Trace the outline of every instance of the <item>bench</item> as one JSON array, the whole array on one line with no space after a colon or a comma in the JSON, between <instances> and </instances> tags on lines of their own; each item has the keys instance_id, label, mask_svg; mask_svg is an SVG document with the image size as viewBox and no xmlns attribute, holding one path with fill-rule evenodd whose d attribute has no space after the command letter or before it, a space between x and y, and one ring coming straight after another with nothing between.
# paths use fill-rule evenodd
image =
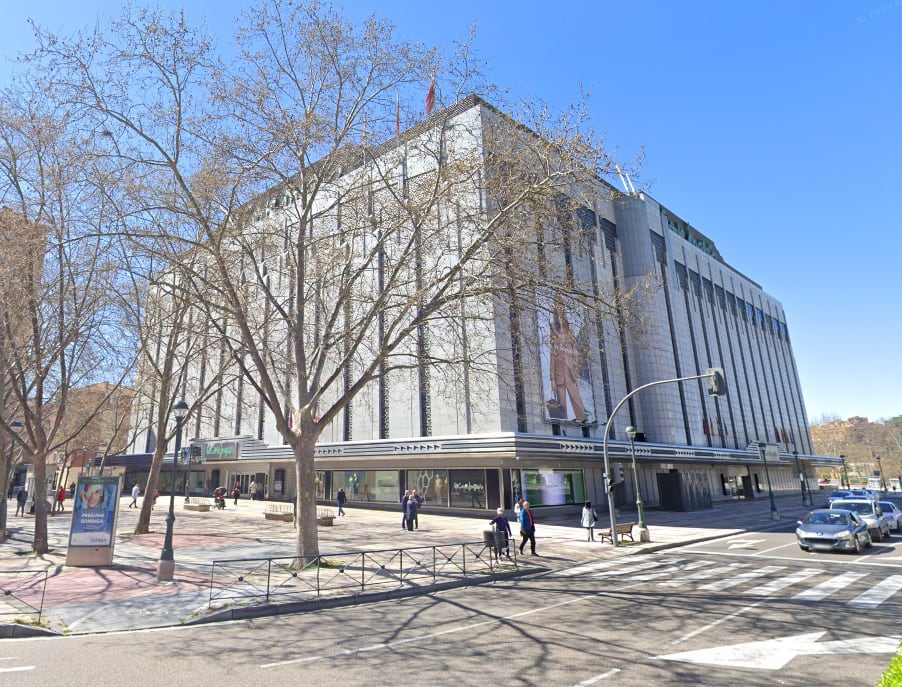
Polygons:
<instances>
[{"instance_id":1,"label":"bench","mask_svg":"<svg viewBox=\"0 0 902 687\"><path fill-rule=\"evenodd\" d=\"M619 539L623 537L628 537L630 541L634 541L632 533L632 529L636 523L634 522L616 523L616 533ZM595 533L600 536L600 541L603 542L607 539L613 543L611 528L595 530Z\"/></svg>"},{"instance_id":2,"label":"bench","mask_svg":"<svg viewBox=\"0 0 902 687\"><path fill-rule=\"evenodd\" d=\"M183 509L188 511L209 512L212 507L212 503L211 499L205 498L194 498L190 502L183 503Z\"/></svg>"},{"instance_id":3,"label":"bench","mask_svg":"<svg viewBox=\"0 0 902 687\"><path fill-rule=\"evenodd\" d=\"M273 520L291 522L295 520L293 504L268 504L264 511L264 517L269 520ZM332 511L324 510L319 510L316 519L317 525L324 526L333 526L335 516Z\"/></svg>"},{"instance_id":4,"label":"bench","mask_svg":"<svg viewBox=\"0 0 902 687\"><path fill-rule=\"evenodd\" d=\"M294 522L294 506L290 504L268 504L264 511L264 515L265 519L289 522Z\"/></svg>"}]
</instances>

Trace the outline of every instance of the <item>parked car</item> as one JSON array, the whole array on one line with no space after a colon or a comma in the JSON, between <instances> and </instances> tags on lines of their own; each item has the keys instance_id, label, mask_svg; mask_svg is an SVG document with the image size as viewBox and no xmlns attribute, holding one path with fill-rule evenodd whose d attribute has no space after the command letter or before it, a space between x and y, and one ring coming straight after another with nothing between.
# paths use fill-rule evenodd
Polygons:
<instances>
[{"instance_id":1,"label":"parked car","mask_svg":"<svg viewBox=\"0 0 902 687\"><path fill-rule=\"evenodd\" d=\"M876 490L865 488L858 489L850 489L846 498L858 499L862 498L878 500L880 497L880 493Z\"/></svg>"},{"instance_id":2,"label":"parked car","mask_svg":"<svg viewBox=\"0 0 902 687\"><path fill-rule=\"evenodd\" d=\"M804 519L798 522L796 533L799 546L802 550L849 551L860 553L862 549L872 546L872 540L870 536L867 523L852 511L831 508L814 510L808 513Z\"/></svg>"},{"instance_id":3,"label":"parked car","mask_svg":"<svg viewBox=\"0 0 902 687\"><path fill-rule=\"evenodd\" d=\"M827 499L828 505L834 501L843 499L849 496L849 490L836 490L827 495Z\"/></svg>"},{"instance_id":4,"label":"parked car","mask_svg":"<svg viewBox=\"0 0 902 687\"><path fill-rule=\"evenodd\" d=\"M890 518L892 524L891 529L897 533L902 532L902 509L892 501L881 501L877 501L881 509L888 518Z\"/></svg>"},{"instance_id":5,"label":"parked car","mask_svg":"<svg viewBox=\"0 0 902 687\"><path fill-rule=\"evenodd\" d=\"M872 540L877 541L890 537L890 518L884 514L878 502L870 499L848 499L833 501L830 505L830 509L840 509L854 512L867 523Z\"/></svg>"}]
</instances>

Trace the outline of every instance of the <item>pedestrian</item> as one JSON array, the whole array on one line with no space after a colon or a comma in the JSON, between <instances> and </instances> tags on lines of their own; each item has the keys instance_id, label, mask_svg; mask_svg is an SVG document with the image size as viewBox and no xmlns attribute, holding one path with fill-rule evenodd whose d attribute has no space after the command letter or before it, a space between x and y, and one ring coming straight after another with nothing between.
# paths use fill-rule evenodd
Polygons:
<instances>
[{"instance_id":1,"label":"pedestrian","mask_svg":"<svg viewBox=\"0 0 902 687\"><path fill-rule=\"evenodd\" d=\"M236 481L231 494L234 500L233 505L237 507L239 497L241 493L240 482Z\"/></svg>"},{"instance_id":2,"label":"pedestrian","mask_svg":"<svg viewBox=\"0 0 902 687\"><path fill-rule=\"evenodd\" d=\"M140 495L141 489L138 483L135 483L132 488L131 493L131 501L128 508L138 508L137 499Z\"/></svg>"},{"instance_id":3,"label":"pedestrian","mask_svg":"<svg viewBox=\"0 0 902 687\"><path fill-rule=\"evenodd\" d=\"M596 526L597 518L596 512L590 501L586 501L582 510L581 521L582 526L587 529L588 536L587 541L594 541L594 527Z\"/></svg>"},{"instance_id":4,"label":"pedestrian","mask_svg":"<svg viewBox=\"0 0 902 687\"><path fill-rule=\"evenodd\" d=\"M417 489L413 489L411 493L411 497L415 500L416 504L416 508L414 514L414 529L418 529L418 514L419 510L422 506L423 501L421 496L418 493Z\"/></svg>"},{"instance_id":5,"label":"pedestrian","mask_svg":"<svg viewBox=\"0 0 902 687\"><path fill-rule=\"evenodd\" d=\"M412 493L408 498L405 506L406 528L409 531L413 531L418 509L417 504L417 500Z\"/></svg>"},{"instance_id":6,"label":"pedestrian","mask_svg":"<svg viewBox=\"0 0 902 687\"><path fill-rule=\"evenodd\" d=\"M407 529L407 504L410 498L410 490L406 490L404 494L401 499L402 521L402 529Z\"/></svg>"},{"instance_id":7,"label":"pedestrian","mask_svg":"<svg viewBox=\"0 0 902 687\"><path fill-rule=\"evenodd\" d=\"M64 513L64 503L66 496L66 488L62 485L60 485L56 493L56 501L54 505L54 512L59 511L57 512Z\"/></svg>"},{"instance_id":8,"label":"pedestrian","mask_svg":"<svg viewBox=\"0 0 902 687\"><path fill-rule=\"evenodd\" d=\"M514 513L515 517L519 522L519 517L521 512L524 500L520 497L516 502L514 508Z\"/></svg>"},{"instance_id":9,"label":"pedestrian","mask_svg":"<svg viewBox=\"0 0 902 687\"><path fill-rule=\"evenodd\" d=\"M17 506L15 514L17 516L25 516L25 508L27 500L27 491L23 488L19 490L16 496Z\"/></svg>"},{"instance_id":10,"label":"pedestrian","mask_svg":"<svg viewBox=\"0 0 902 687\"><path fill-rule=\"evenodd\" d=\"M345 516L344 506L346 502L347 498L346 494L343 488L340 488L338 491L336 496L338 516Z\"/></svg>"},{"instance_id":11,"label":"pedestrian","mask_svg":"<svg viewBox=\"0 0 902 687\"><path fill-rule=\"evenodd\" d=\"M522 507L519 515L519 519L521 538L521 542L519 546L520 553L523 554L524 548L527 541L530 541L531 551L532 555L538 555L536 552L535 527L534 519L528 501L523 501Z\"/></svg>"},{"instance_id":12,"label":"pedestrian","mask_svg":"<svg viewBox=\"0 0 902 687\"><path fill-rule=\"evenodd\" d=\"M503 508L496 508L496 516L490 522L496 533L504 533L505 539L505 556L510 559L509 546L512 537L512 532L508 521L504 514ZM500 557L500 549L497 545L499 538L496 536L496 550L495 548L496 557Z\"/></svg>"},{"instance_id":13,"label":"pedestrian","mask_svg":"<svg viewBox=\"0 0 902 687\"><path fill-rule=\"evenodd\" d=\"M257 485L256 481L251 481L249 487L249 491L251 500L257 500L256 493L257 495Z\"/></svg>"}]
</instances>

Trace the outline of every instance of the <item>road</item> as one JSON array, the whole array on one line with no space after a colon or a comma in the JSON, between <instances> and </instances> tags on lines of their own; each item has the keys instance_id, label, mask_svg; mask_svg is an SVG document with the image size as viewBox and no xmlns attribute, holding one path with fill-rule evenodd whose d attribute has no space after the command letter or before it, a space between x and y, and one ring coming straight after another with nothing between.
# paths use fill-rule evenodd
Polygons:
<instances>
[{"instance_id":1,"label":"road","mask_svg":"<svg viewBox=\"0 0 902 687\"><path fill-rule=\"evenodd\" d=\"M68 685L119 685L148 680L174 686L272 684L381 685L545 685L566 687L664 685L758 686L840 684L844 687L873 687L899 642L902 603L902 536L874 547L868 555L805 554L797 549L791 532L755 533L648 555L611 559L503 584L293 616L163 630L30 640L6 640L0 644L0 684L47 685L64 679Z\"/></svg>"}]
</instances>

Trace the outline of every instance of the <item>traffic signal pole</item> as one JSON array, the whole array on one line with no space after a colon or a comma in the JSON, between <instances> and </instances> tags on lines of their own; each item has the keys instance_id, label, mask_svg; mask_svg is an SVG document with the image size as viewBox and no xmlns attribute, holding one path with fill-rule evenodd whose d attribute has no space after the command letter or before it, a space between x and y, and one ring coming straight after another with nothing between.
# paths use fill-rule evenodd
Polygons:
<instances>
[{"instance_id":1,"label":"traffic signal pole","mask_svg":"<svg viewBox=\"0 0 902 687\"><path fill-rule=\"evenodd\" d=\"M711 368L704 374L650 382L639 387L628 393L617 405L611 413L605 426L603 437L603 450L605 486L610 523L611 537L613 546L618 546L618 537L616 527L616 514L614 506L613 488L613 481L608 450L608 443L612 423L618 411L630 398L641 391L651 387L666 384L703 379L710 379L708 391L710 395L722 395L726 394L725 378L722 368Z\"/></svg>"}]
</instances>

